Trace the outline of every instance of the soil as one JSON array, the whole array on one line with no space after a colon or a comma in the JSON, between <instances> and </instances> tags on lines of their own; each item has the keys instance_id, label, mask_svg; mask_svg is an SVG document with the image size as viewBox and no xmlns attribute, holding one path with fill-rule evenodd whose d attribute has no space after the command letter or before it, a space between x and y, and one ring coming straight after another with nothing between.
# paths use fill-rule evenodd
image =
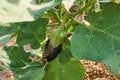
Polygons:
<instances>
[{"instance_id":1,"label":"soil","mask_svg":"<svg viewBox=\"0 0 120 80\"><path fill-rule=\"evenodd\" d=\"M82 63L86 71L86 74L84 80L120 80L120 75L115 75L110 72L105 66L104 63L100 62L101 63L97 63L92 61L84 60L79 61ZM0 71L0 80L14 80L13 74L15 74L11 71L9 71L3 70L5 71ZM15 45L16 38L12 38L8 43L1 45L0 44L0 48L1 50L3 46L8 45L8 46L11 45ZM0 60L0 65L2 65L2 63Z\"/></svg>"},{"instance_id":2,"label":"soil","mask_svg":"<svg viewBox=\"0 0 120 80\"><path fill-rule=\"evenodd\" d=\"M105 66L104 63L100 62L101 63L97 63L92 61L84 60L79 61L82 63L86 71L86 75L84 80L120 80L120 75L115 75L110 72Z\"/></svg>"},{"instance_id":3,"label":"soil","mask_svg":"<svg viewBox=\"0 0 120 80\"><path fill-rule=\"evenodd\" d=\"M0 80L14 80L13 73L12 71L0 71Z\"/></svg>"}]
</instances>

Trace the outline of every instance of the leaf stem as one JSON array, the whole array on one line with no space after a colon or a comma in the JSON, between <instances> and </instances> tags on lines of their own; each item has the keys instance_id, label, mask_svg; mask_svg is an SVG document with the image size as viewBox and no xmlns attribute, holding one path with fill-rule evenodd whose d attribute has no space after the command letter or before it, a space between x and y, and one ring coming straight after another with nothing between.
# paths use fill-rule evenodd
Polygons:
<instances>
[{"instance_id":1,"label":"leaf stem","mask_svg":"<svg viewBox=\"0 0 120 80\"><path fill-rule=\"evenodd\" d=\"M54 14L56 19L59 23L60 25L62 23L60 18L56 10L54 9L52 9L53 14Z\"/></svg>"}]
</instances>

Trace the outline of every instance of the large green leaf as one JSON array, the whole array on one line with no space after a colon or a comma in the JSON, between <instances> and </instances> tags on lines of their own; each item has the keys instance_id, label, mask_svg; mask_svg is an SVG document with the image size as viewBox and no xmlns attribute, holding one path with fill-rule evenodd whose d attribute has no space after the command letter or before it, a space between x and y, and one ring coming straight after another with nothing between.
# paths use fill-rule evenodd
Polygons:
<instances>
[{"instance_id":1,"label":"large green leaf","mask_svg":"<svg viewBox=\"0 0 120 80\"><path fill-rule=\"evenodd\" d=\"M56 59L48 64L45 69L46 73L44 79L45 80L83 80L85 73L85 71L83 67L80 63L79 60L77 60L73 58L70 59L66 64L62 65L60 64L57 58Z\"/></svg>"},{"instance_id":2,"label":"large green leaf","mask_svg":"<svg viewBox=\"0 0 120 80\"><path fill-rule=\"evenodd\" d=\"M13 71L14 70L18 68L18 67L22 67L26 65L26 64L31 62L31 60L29 58L31 54L30 53L26 53L22 47L10 46L12 47L5 47L4 49L7 54L7 56L6 57L8 56L10 58L7 58L3 57L2 59L6 58L4 59L8 59L9 62L10 60L9 65ZM2 60L4 64L7 63L3 60ZM1 55L2 55L2 54L1 53ZM6 65L5 64L5 66L6 66Z\"/></svg>"},{"instance_id":3,"label":"large green leaf","mask_svg":"<svg viewBox=\"0 0 120 80\"><path fill-rule=\"evenodd\" d=\"M88 20L91 24L91 26L77 26L74 32L74 34L71 40L71 47L72 53L74 57L83 59L87 59L99 62L99 61L103 61L105 64L113 73L120 74L120 15L120 5L112 3L108 3L110 4L103 4L101 5L103 10L102 12L96 13L92 11L89 14L87 18ZM88 27L90 28L87 28Z\"/></svg>"},{"instance_id":4,"label":"large green leaf","mask_svg":"<svg viewBox=\"0 0 120 80\"><path fill-rule=\"evenodd\" d=\"M31 54L30 53L26 53L22 47L18 47L13 46L9 47L4 47L4 49L2 50L0 50L0 61L2 61L3 65L0 65L0 69L2 70L6 69L4 70L9 69L15 71L17 68L25 66L32 61L29 59L29 58Z\"/></svg>"},{"instance_id":5,"label":"large green leaf","mask_svg":"<svg viewBox=\"0 0 120 80\"><path fill-rule=\"evenodd\" d=\"M31 53L25 53L22 47L6 47L4 52L4 50L1 50L0 53L0 61L2 61L3 65L0 65L0 70L7 70L5 69L13 70L14 74L15 80L42 80L44 76L45 72L44 69L45 68L41 66L39 62L31 62L30 58L29 60L30 54Z\"/></svg>"},{"instance_id":6,"label":"large green leaf","mask_svg":"<svg viewBox=\"0 0 120 80\"><path fill-rule=\"evenodd\" d=\"M27 65L24 67L20 68L16 71L14 75L16 80L42 80L45 74L44 67L41 66L40 63L39 63L36 62L32 63L28 65Z\"/></svg>"},{"instance_id":7,"label":"large green leaf","mask_svg":"<svg viewBox=\"0 0 120 80\"><path fill-rule=\"evenodd\" d=\"M41 18L33 22L25 22L21 23L20 28L18 32L17 43L21 46L23 46L27 44L31 44L32 48L39 48L40 44L41 41L45 39L46 35L45 36L46 30L46 25L48 21L45 19L41 19Z\"/></svg>"},{"instance_id":8,"label":"large green leaf","mask_svg":"<svg viewBox=\"0 0 120 80\"><path fill-rule=\"evenodd\" d=\"M60 1L58 0L53 0L42 3L40 5L34 4L33 4L32 0L15 0L17 1L11 0L0 0L0 24L10 23L17 22L32 21L33 21L39 18L39 16L40 16L45 12L58 5Z\"/></svg>"}]
</instances>

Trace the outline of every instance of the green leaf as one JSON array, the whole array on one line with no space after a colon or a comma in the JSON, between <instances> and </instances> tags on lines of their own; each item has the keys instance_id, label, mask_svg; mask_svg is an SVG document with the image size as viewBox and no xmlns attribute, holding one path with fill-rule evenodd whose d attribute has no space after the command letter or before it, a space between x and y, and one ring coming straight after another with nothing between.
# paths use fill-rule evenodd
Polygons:
<instances>
[{"instance_id":1,"label":"green leaf","mask_svg":"<svg viewBox=\"0 0 120 80\"><path fill-rule=\"evenodd\" d=\"M61 65L62 63L63 65L69 61L69 60L72 56L72 54L70 50L70 41L68 39L66 40L65 41L62 46L63 46L62 49L61 53L58 55L58 59Z\"/></svg>"},{"instance_id":2,"label":"green leaf","mask_svg":"<svg viewBox=\"0 0 120 80\"><path fill-rule=\"evenodd\" d=\"M9 34L5 35L1 37L0 38L0 44L3 44L10 40L10 39L12 35L13 34Z\"/></svg>"},{"instance_id":3,"label":"green leaf","mask_svg":"<svg viewBox=\"0 0 120 80\"><path fill-rule=\"evenodd\" d=\"M16 25L8 24L6 25L0 25L0 44L3 44L10 40L10 39L14 33L17 29L17 26Z\"/></svg>"},{"instance_id":4,"label":"green leaf","mask_svg":"<svg viewBox=\"0 0 120 80\"><path fill-rule=\"evenodd\" d=\"M35 62L33 63L32 63L23 67L18 69L15 73L14 75L16 80L42 80L45 74L44 67L41 66L40 63Z\"/></svg>"},{"instance_id":5,"label":"green leaf","mask_svg":"<svg viewBox=\"0 0 120 80\"><path fill-rule=\"evenodd\" d=\"M112 3L108 3L110 4L103 4L101 5L103 10L102 12L96 13L92 11L89 14L87 18L90 23L91 23L91 27L90 25L88 29L86 26L77 26L74 32L74 34L71 40L71 50L74 57L82 59L86 59L95 61L100 62L98 61L103 61L108 68L110 70L114 73L116 74L120 74L120 16L118 16L120 13L120 5Z\"/></svg>"},{"instance_id":6,"label":"green leaf","mask_svg":"<svg viewBox=\"0 0 120 80\"><path fill-rule=\"evenodd\" d=\"M48 64L45 69L46 73L46 74L43 80L83 80L85 73L85 71L83 67L78 60L77 60L73 58L70 59L66 64L62 65L60 64L57 58L56 59Z\"/></svg>"},{"instance_id":7,"label":"green leaf","mask_svg":"<svg viewBox=\"0 0 120 80\"><path fill-rule=\"evenodd\" d=\"M22 47L10 46L12 47L5 47L4 49L6 52L9 58L7 58L10 62L10 64L9 64L12 70L14 70L18 68L18 67L22 67L26 65L26 64L31 62L30 58L29 60L30 54L31 53L26 53ZM4 60L3 62L5 63ZM7 57L7 56L6 55L6 57Z\"/></svg>"},{"instance_id":8,"label":"green leaf","mask_svg":"<svg viewBox=\"0 0 120 80\"><path fill-rule=\"evenodd\" d=\"M45 12L58 5L60 1L58 0L53 0L42 3L39 5L35 4L34 5L32 0L15 0L17 1L9 0L0 0L0 24L10 23L17 22L32 21L33 21L37 19Z\"/></svg>"},{"instance_id":9,"label":"green leaf","mask_svg":"<svg viewBox=\"0 0 120 80\"><path fill-rule=\"evenodd\" d=\"M31 47L35 49L40 47L40 42L44 40L46 36L45 34L46 32L46 26L48 22L46 19L43 19L41 18L33 22L25 22L20 25L20 30L19 28L17 40L18 45L23 46L27 44L31 44Z\"/></svg>"}]
</instances>

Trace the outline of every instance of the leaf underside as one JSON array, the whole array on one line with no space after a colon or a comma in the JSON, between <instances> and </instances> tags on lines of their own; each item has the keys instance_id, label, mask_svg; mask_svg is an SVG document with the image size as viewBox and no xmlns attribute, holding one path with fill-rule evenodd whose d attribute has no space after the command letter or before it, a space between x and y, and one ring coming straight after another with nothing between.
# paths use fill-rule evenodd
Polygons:
<instances>
[{"instance_id":1,"label":"leaf underside","mask_svg":"<svg viewBox=\"0 0 120 80\"><path fill-rule=\"evenodd\" d=\"M54 0L48 1L44 3L39 4L41 5L34 4L32 0L18 0L14 1L8 0L0 0L0 24L12 23L17 22L33 21L37 19L43 14L47 11L58 5L60 1L58 0Z\"/></svg>"}]
</instances>

